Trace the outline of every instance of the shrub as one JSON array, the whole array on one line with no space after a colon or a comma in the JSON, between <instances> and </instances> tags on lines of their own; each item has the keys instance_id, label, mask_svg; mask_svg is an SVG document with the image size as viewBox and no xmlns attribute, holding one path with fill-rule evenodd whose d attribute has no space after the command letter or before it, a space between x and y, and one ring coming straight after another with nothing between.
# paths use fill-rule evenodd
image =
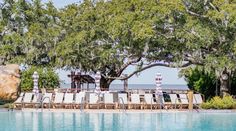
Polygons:
<instances>
[{"instance_id":1,"label":"shrub","mask_svg":"<svg viewBox=\"0 0 236 131\"><path fill-rule=\"evenodd\" d=\"M204 109L232 109L236 107L236 103L232 97L230 96L226 96L222 98L219 97L219 96L215 96L217 97L214 97L209 101L205 103L204 103L200 106Z\"/></svg>"},{"instance_id":2,"label":"shrub","mask_svg":"<svg viewBox=\"0 0 236 131\"><path fill-rule=\"evenodd\" d=\"M3 108L7 108L11 109L14 108L14 104L12 103L7 103L3 105Z\"/></svg>"},{"instance_id":3,"label":"shrub","mask_svg":"<svg viewBox=\"0 0 236 131\"><path fill-rule=\"evenodd\" d=\"M211 103L209 102L204 102L206 103L202 103L201 106L203 109L210 109L211 107Z\"/></svg>"},{"instance_id":4,"label":"shrub","mask_svg":"<svg viewBox=\"0 0 236 131\"><path fill-rule=\"evenodd\" d=\"M224 109L230 109L234 108L236 104L234 100L231 96L225 96L222 100L224 105Z\"/></svg>"},{"instance_id":5,"label":"shrub","mask_svg":"<svg viewBox=\"0 0 236 131\"><path fill-rule=\"evenodd\" d=\"M50 89L57 88L59 85L59 77L57 73L51 68L32 67L26 70L22 71L21 76L21 82L20 87L22 91L29 91L33 89L33 80L32 76L35 70L36 71L37 71L39 75L39 88L45 87L46 89Z\"/></svg>"},{"instance_id":6,"label":"shrub","mask_svg":"<svg viewBox=\"0 0 236 131\"><path fill-rule=\"evenodd\" d=\"M208 100L215 96L215 90L217 79L214 73L215 72L208 72L201 67L197 66L196 67L192 67L183 69L181 70L180 75L184 76L184 77L187 82L188 86L190 89L200 93L204 95L206 100Z\"/></svg>"}]
</instances>

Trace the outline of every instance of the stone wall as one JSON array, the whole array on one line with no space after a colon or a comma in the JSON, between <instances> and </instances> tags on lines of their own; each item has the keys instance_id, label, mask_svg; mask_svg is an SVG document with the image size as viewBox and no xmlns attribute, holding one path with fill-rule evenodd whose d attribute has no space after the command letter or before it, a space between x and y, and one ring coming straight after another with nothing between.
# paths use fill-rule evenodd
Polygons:
<instances>
[{"instance_id":1,"label":"stone wall","mask_svg":"<svg viewBox=\"0 0 236 131\"><path fill-rule=\"evenodd\" d=\"M20 84L20 76L19 71L20 73L19 67L18 65L12 64L11 65L1 66L0 67L0 100L2 101L6 101L15 100L17 97L18 88Z\"/></svg>"}]
</instances>

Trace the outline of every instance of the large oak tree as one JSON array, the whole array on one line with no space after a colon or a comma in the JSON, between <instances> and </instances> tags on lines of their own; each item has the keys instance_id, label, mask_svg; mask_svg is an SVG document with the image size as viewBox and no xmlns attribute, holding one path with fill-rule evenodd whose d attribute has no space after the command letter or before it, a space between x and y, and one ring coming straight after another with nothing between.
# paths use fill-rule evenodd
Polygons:
<instances>
[{"instance_id":1,"label":"large oak tree","mask_svg":"<svg viewBox=\"0 0 236 131\"><path fill-rule=\"evenodd\" d=\"M60 13L61 27L65 33L64 40L57 44L56 55L56 65L60 65L60 67L65 67L78 68L87 71L95 72L98 70L102 72L102 77L101 84L103 88L108 88L111 82L116 79L126 79L143 70L155 66L186 66L190 63L181 61L183 53L181 50L185 48L183 44L179 44L179 40L176 41L173 31L173 26L181 26L184 15L179 13L185 9L181 5L181 1L167 1L145 0L139 1L121 0L113 0L108 2L98 1L96 2L86 1L78 5L76 4L69 5ZM131 74L126 77L122 77L122 73L127 67L133 65L137 65L137 71ZM171 64L175 62L179 64Z\"/></svg>"}]
</instances>

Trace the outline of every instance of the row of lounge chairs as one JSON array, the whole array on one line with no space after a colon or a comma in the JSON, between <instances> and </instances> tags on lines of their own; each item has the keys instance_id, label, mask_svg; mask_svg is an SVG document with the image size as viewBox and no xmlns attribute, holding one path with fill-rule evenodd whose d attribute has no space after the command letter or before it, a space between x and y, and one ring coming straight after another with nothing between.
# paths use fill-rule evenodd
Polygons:
<instances>
[{"instance_id":1,"label":"row of lounge chairs","mask_svg":"<svg viewBox=\"0 0 236 131\"><path fill-rule=\"evenodd\" d=\"M143 109L164 108L178 108L187 107L189 103L188 99L187 94L164 94L164 97L160 98L156 97L155 95L150 93L142 95L140 94L132 94L128 95L127 93L106 93L102 94L102 97L99 97L96 93L90 92L80 92L78 93L45 93L44 95L38 94L36 95L32 93L21 93L19 98L14 102L15 106L23 108L28 107L58 108L79 108L83 106L83 108L103 108L107 109L109 108L116 109L123 108L123 106L127 109ZM202 103L203 102L202 97L200 94L194 94L193 101L193 105L198 105Z\"/></svg>"},{"instance_id":2,"label":"row of lounge chairs","mask_svg":"<svg viewBox=\"0 0 236 131\"><path fill-rule=\"evenodd\" d=\"M72 104L77 105L81 104L81 102L85 94L85 92L79 92L81 93L76 93L76 96L74 100L74 94L72 93L55 93L53 96L53 93L46 93L42 95L43 94L39 94L35 95L34 93L21 93L17 100L14 103L16 107L22 107L20 108L27 107L35 107L40 106L47 107L51 106L56 108L59 107L66 107L72 105Z\"/></svg>"}]
</instances>

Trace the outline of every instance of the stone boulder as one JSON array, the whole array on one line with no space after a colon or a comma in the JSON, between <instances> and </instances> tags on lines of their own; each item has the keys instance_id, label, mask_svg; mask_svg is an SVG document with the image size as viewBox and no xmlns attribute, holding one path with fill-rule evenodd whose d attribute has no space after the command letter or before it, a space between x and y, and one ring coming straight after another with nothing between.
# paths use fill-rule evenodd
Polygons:
<instances>
[{"instance_id":1,"label":"stone boulder","mask_svg":"<svg viewBox=\"0 0 236 131\"><path fill-rule=\"evenodd\" d=\"M0 100L3 101L10 101L16 99L17 97L18 88L20 84L20 78L19 71L20 73L19 66L20 65L11 64L4 66L0 66Z\"/></svg>"}]
</instances>

